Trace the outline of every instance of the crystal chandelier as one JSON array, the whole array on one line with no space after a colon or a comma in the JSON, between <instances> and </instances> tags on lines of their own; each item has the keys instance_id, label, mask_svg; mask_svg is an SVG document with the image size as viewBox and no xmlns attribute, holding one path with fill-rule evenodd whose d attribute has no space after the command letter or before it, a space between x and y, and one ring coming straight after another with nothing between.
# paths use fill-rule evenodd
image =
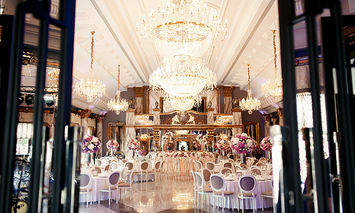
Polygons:
<instances>
[{"instance_id":1,"label":"crystal chandelier","mask_svg":"<svg viewBox=\"0 0 355 213\"><path fill-rule=\"evenodd\" d=\"M270 81L269 81L263 85L263 89L266 95L266 96L270 96L274 98L278 98L282 97L283 93L282 86L282 80L278 78L277 71L277 60L276 47L275 36L276 30L272 30L273 36L273 41L274 59L274 80Z\"/></svg>"},{"instance_id":2,"label":"crystal chandelier","mask_svg":"<svg viewBox=\"0 0 355 213\"><path fill-rule=\"evenodd\" d=\"M128 101L124 99L121 99L120 96L119 84L120 76L120 65L118 65L118 78L117 83L118 81L118 87L117 92L115 98L109 100L108 104L107 104L109 109L112 111L115 111L116 114L119 115L121 111L126 111L128 109L129 105Z\"/></svg>"},{"instance_id":3,"label":"crystal chandelier","mask_svg":"<svg viewBox=\"0 0 355 213\"><path fill-rule=\"evenodd\" d=\"M164 90L169 96L174 97L194 97L198 94L203 90L208 90L212 89L216 86L217 80L216 74L203 64L200 58L194 58L189 56L183 55L176 55L178 56L170 57L165 60L161 66L151 74L149 79L149 83L153 91L159 91Z\"/></svg>"},{"instance_id":4,"label":"crystal chandelier","mask_svg":"<svg viewBox=\"0 0 355 213\"><path fill-rule=\"evenodd\" d=\"M89 77L85 79L82 79L75 84L74 88L74 92L77 96L85 98L88 102L94 102L97 98L101 98L104 94L105 92L106 86L102 81L94 79L93 76L93 58L94 38L94 30L90 33L92 34L91 49L91 61L90 68Z\"/></svg>"},{"instance_id":5,"label":"crystal chandelier","mask_svg":"<svg viewBox=\"0 0 355 213\"><path fill-rule=\"evenodd\" d=\"M261 106L261 103L259 99L255 98L253 98L251 94L250 79L250 64L248 64L248 95L247 99L245 99L243 98L240 103L240 106L243 111L246 110L248 110L248 113L251 114L254 110L258 110Z\"/></svg>"},{"instance_id":6,"label":"crystal chandelier","mask_svg":"<svg viewBox=\"0 0 355 213\"><path fill-rule=\"evenodd\" d=\"M204 2L204 0L163 0L162 5L152 10L150 16L147 18L143 16L141 22L136 24L136 29L140 32L142 36L150 36L159 44L163 44L168 49L167 53L172 51L175 53L182 54L186 54L187 50L191 54L198 51L202 52L208 49L208 48L213 41L218 39L222 40L225 39L228 34L227 26L226 22L223 23L216 10L208 7ZM161 48L157 48L160 50L165 50ZM200 48L205 48L205 50L201 50Z\"/></svg>"},{"instance_id":7,"label":"crystal chandelier","mask_svg":"<svg viewBox=\"0 0 355 213\"><path fill-rule=\"evenodd\" d=\"M200 106L202 100L201 96L198 95L194 97L175 97L167 95L164 98L171 107L175 110L182 111L186 111L191 109L195 106L196 107Z\"/></svg>"}]
</instances>

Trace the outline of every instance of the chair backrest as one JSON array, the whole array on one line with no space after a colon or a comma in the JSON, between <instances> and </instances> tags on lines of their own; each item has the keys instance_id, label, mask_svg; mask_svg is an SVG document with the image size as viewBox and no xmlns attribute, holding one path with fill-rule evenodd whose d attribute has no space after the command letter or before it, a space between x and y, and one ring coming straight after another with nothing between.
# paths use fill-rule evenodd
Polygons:
<instances>
[{"instance_id":1,"label":"chair backrest","mask_svg":"<svg viewBox=\"0 0 355 213\"><path fill-rule=\"evenodd\" d=\"M242 170L242 168L240 166L236 165L235 166L235 170Z\"/></svg>"},{"instance_id":2,"label":"chair backrest","mask_svg":"<svg viewBox=\"0 0 355 213\"><path fill-rule=\"evenodd\" d=\"M102 165L102 161L100 159L96 159L95 164L95 165L100 166Z\"/></svg>"},{"instance_id":3,"label":"chair backrest","mask_svg":"<svg viewBox=\"0 0 355 213\"><path fill-rule=\"evenodd\" d=\"M256 176L257 175L261 175L261 173L260 169L256 168L251 168L250 171L251 175Z\"/></svg>"},{"instance_id":4,"label":"chair backrest","mask_svg":"<svg viewBox=\"0 0 355 213\"><path fill-rule=\"evenodd\" d=\"M270 170L269 173L269 175L273 175L273 170Z\"/></svg>"},{"instance_id":5,"label":"chair backrest","mask_svg":"<svg viewBox=\"0 0 355 213\"><path fill-rule=\"evenodd\" d=\"M197 161L199 171L200 170L204 169L203 168L203 165L201 161Z\"/></svg>"},{"instance_id":6,"label":"chair backrest","mask_svg":"<svg viewBox=\"0 0 355 213\"><path fill-rule=\"evenodd\" d=\"M194 170L189 171L191 172L193 179L193 183L194 189L197 189L196 179L195 174L193 171Z\"/></svg>"},{"instance_id":7,"label":"chair backrest","mask_svg":"<svg viewBox=\"0 0 355 213\"><path fill-rule=\"evenodd\" d=\"M214 192L224 191L225 187L226 187L225 185L225 181L223 177L219 175L215 174L211 175L210 179L210 183L211 187Z\"/></svg>"},{"instance_id":8,"label":"chair backrest","mask_svg":"<svg viewBox=\"0 0 355 213\"><path fill-rule=\"evenodd\" d=\"M206 163L206 168L211 171L214 170L215 165L213 164L215 163L209 162Z\"/></svg>"},{"instance_id":9,"label":"chair backrest","mask_svg":"<svg viewBox=\"0 0 355 213\"><path fill-rule=\"evenodd\" d=\"M129 171L133 169L134 166L132 162L127 162L126 161L125 166Z\"/></svg>"},{"instance_id":10,"label":"chair backrest","mask_svg":"<svg viewBox=\"0 0 355 213\"><path fill-rule=\"evenodd\" d=\"M140 167L142 171L146 171L147 170L149 165L148 162L142 162L140 166Z\"/></svg>"},{"instance_id":11,"label":"chair backrest","mask_svg":"<svg viewBox=\"0 0 355 213\"><path fill-rule=\"evenodd\" d=\"M113 186L118 184L120 177L120 173L118 172L114 172L110 174L108 178L108 182L109 186Z\"/></svg>"},{"instance_id":12,"label":"chair backrest","mask_svg":"<svg viewBox=\"0 0 355 213\"><path fill-rule=\"evenodd\" d=\"M91 176L88 174L82 173L84 174L80 174L80 187L88 187L91 181Z\"/></svg>"},{"instance_id":13,"label":"chair backrest","mask_svg":"<svg viewBox=\"0 0 355 213\"><path fill-rule=\"evenodd\" d=\"M112 171L119 169L118 168L118 164L115 162L111 163L111 167L110 165Z\"/></svg>"},{"instance_id":14,"label":"chair backrest","mask_svg":"<svg viewBox=\"0 0 355 213\"><path fill-rule=\"evenodd\" d=\"M104 169L104 171L109 171L110 169L110 165L106 165Z\"/></svg>"},{"instance_id":15,"label":"chair backrest","mask_svg":"<svg viewBox=\"0 0 355 213\"><path fill-rule=\"evenodd\" d=\"M164 169L165 161L162 161L160 165L160 168L161 170Z\"/></svg>"},{"instance_id":16,"label":"chair backrest","mask_svg":"<svg viewBox=\"0 0 355 213\"><path fill-rule=\"evenodd\" d=\"M239 187L242 192L247 193L254 192L254 190L256 186L256 181L255 177L251 176L242 176L239 180Z\"/></svg>"},{"instance_id":17,"label":"chair backrest","mask_svg":"<svg viewBox=\"0 0 355 213\"><path fill-rule=\"evenodd\" d=\"M199 172L195 172L195 178L196 184L196 188L199 190L203 189L203 178Z\"/></svg>"},{"instance_id":18,"label":"chair backrest","mask_svg":"<svg viewBox=\"0 0 355 213\"><path fill-rule=\"evenodd\" d=\"M265 157L261 157L259 160L259 162L267 162L266 158Z\"/></svg>"},{"instance_id":19,"label":"chair backrest","mask_svg":"<svg viewBox=\"0 0 355 213\"><path fill-rule=\"evenodd\" d=\"M226 167L232 169L233 166L231 162L228 162L224 163L223 167L226 168Z\"/></svg>"},{"instance_id":20,"label":"chair backrest","mask_svg":"<svg viewBox=\"0 0 355 213\"><path fill-rule=\"evenodd\" d=\"M160 168L160 161L159 161L155 163L155 170L161 169Z\"/></svg>"},{"instance_id":21,"label":"chair backrest","mask_svg":"<svg viewBox=\"0 0 355 213\"><path fill-rule=\"evenodd\" d=\"M101 173L101 168L97 166L94 167L94 168L97 173Z\"/></svg>"},{"instance_id":22,"label":"chair backrest","mask_svg":"<svg viewBox=\"0 0 355 213\"><path fill-rule=\"evenodd\" d=\"M257 167L266 167L265 163L261 162L259 162L255 164Z\"/></svg>"},{"instance_id":23,"label":"chair backrest","mask_svg":"<svg viewBox=\"0 0 355 213\"><path fill-rule=\"evenodd\" d=\"M202 172L204 181L207 182L210 180L211 173L210 170L206 169L203 169Z\"/></svg>"},{"instance_id":24,"label":"chair backrest","mask_svg":"<svg viewBox=\"0 0 355 213\"><path fill-rule=\"evenodd\" d=\"M223 168L220 173L223 175L228 175L233 173L231 169L229 168Z\"/></svg>"}]
</instances>

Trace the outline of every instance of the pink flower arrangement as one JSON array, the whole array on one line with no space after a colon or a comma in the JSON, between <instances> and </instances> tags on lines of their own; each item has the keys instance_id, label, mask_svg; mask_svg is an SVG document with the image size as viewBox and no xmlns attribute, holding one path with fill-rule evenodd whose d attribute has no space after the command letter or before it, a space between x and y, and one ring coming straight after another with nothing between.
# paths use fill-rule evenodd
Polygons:
<instances>
[{"instance_id":1,"label":"pink flower arrangement","mask_svg":"<svg viewBox=\"0 0 355 213\"><path fill-rule=\"evenodd\" d=\"M243 134L238 134L232 138L231 143L231 147L233 151L239 154L248 154L252 152L254 150L255 146L254 140L245 133L241 133Z\"/></svg>"},{"instance_id":2,"label":"pink flower arrangement","mask_svg":"<svg viewBox=\"0 0 355 213\"><path fill-rule=\"evenodd\" d=\"M131 139L130 139L127 145L128 149L131 150L138 150L140 147L140 143L137 139L133 138Z\"/></svg>"},{"instance_id":3,"label":"pink flower arrangement","mask_svg":"<svg viewBox=\"0 0 355 213\"><path fill-rule=\"evenodd\" d=\"M110 140L106 143L106 145L107 149L111 149L115 151L119 148L119 144L116 140L112 139Z\"/></svg>"},{"instance_id":4,"label":"pink flower arrangement","mask_svg":"<svg viewBox=\"0 0 355 213\"><path fill-rule=\"evenodd\" d=\"M193 147L197 148L197 149L201 147L201 145L199 141L193 141Z\"/></svg>"},{"instance_id":5,"label":"pink flower arrangement","mask_svg":"<svg viewBox=\"0 0 355 213\"><path fill-rule=\"evenodd\" d=\"M138 155L143 156L147 155L147 151L143 149L139 149L138 154Z\"/></svg>"},{"instance_id":6,"label":"pink flower arrangement","mask_svg":"<svg viewBox=\"0 0 355 213\"><path fill-rule=\"evenodd\" d=\"M230 141L225 139L221 139L217 141L217 148L221 151L225 151L225 152L230 150Z\"/></svg>"},{"instance_id":7,"label":"pink flower arrangement","mask_svg":"<svg viewBox=\"0 0 355 213\"><path fill-rule=\"evenodd\" d=\"M91 136L85 135L82 142L82 151L86 153L95 153L101 148L101 144L100 140L96 137L95 136Z\"/></svg>"},{"instance_id":8,"label":"pink flower arrangement","mask_svg":"<svg viewBox=\"0 0 355 213\"><path fill-rule=\"evenodd\" d=\"M200 134L196 137L196 139L200 144L204 144L204 145L208 143L207 136L208 135L204 135Z\"/></svg>"},{"instance_id":9,"label":"pink flower arrangement","mask_svg":"<svg viewBox=\"0 0 355 213\"><path fill-rule=\"evenodd\" d=\"M261 149L265 151L270 151L272 148L272 143L269 136L268 136L264 138L263 138L260 145Z\"/></svg>"}]
</instances>

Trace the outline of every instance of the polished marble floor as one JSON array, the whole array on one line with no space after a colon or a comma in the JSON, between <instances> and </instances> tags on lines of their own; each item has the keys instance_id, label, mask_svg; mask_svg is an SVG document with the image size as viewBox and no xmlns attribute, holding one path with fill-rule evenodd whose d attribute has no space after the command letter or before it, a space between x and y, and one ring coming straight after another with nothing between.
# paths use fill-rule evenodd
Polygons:
<instances>
[{"instance_id":1,"label":"polished marble floor","mask_svg":"<svg viewBox=\"0 0 355 213\"><path fill-rule=\"evenodd\" d=\"M211 212L222 213L222 209L213 209L209 206L205 206L203 210L195 206L194 199L194 195L192 185L192 180L190 176L184 176L168 175L167 177L163 177L161 181L142 183L133 183L132 197L129 191L121 194L121 198L118 204L114 201L109 208L108 201L102 202L100 204L94 204L87 207L84 203L80 207L80 213L106 213L118 212L123 213L128 212L151 213L161 212L164 213L184 213ZM272 209L267 209L264 213L271 213ZM238 212L236 211L226 210L223 212ZM253 211L245 211L249 213ZM262 212L260 209L258 212Z\"/></svg>"}]
</instances>

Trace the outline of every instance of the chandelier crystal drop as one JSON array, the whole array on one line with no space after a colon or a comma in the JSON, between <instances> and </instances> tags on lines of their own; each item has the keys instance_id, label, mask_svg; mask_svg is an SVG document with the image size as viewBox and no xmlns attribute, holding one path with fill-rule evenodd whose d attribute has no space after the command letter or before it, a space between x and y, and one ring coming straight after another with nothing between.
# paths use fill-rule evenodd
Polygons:
<instances>
[{"instance_id":1,"label":"chandelier crystal drop","mask_svg":"<svg viewBox=\"0 0 355 213\"><path fill-rule=\"evenodd\" d=\"M153 91L158 91L164 90L169 96L174 97L194 97L202 91L205 90L211 90L216 86L217 80L216 74L212 71L206 66L204 64L200 58L194 58L189 56L183 55L178 55L164 60L163 64L156 70L151 74L149 79L149 83Z\"/></svg>"},{"instance_id":2,"label":"chandelier crystal drop","mask_svg":"<svg viewBox=\"0 0 355 213\"><path fill-rule=\"evenodd\" d=\"M240 106L243 111L246 110L247 110L249 114L252 114L253 111L260 109L261 105L261 103L259 99L255 98L253 98L251 94L250 77L250 64L248 64L248 97L245 99L243 98L240 103Z\"/></svg>"},{"instance_id":3,"label":"chandelier crystal drop","mask_svg":"<svg viewBox=\"0 0 355 213\"><path fill-rule=\"evenodd\" d=\"M162 0L162 5L152 10L148 18L143 15L141 22L136 25L137 32L140 32L143 37L148 36L152 37L156 42L165 44L169 51L174 50L176 53L183 54L179 51L184 51L188 50L193 52L202 47L208 47L215 40L223 40L228 36L227 24L218 16L218 12L214 9L207 6L203 0Z\"/></svg>"},{"instance_id":4,"label":"chandelier crystal drop","mask_svg":"<svg viewBox=\"0 0 355 213\"><path fill-rule=\"evenodd\" d=\"M272 97L275 98L281 98L283 94L282 83L282 79L279 78L277 72L277 60L276 45L275 36L276 30L272 30L273 36L273 41L274 59L274 79L265 83L264 82L263 89L264 91L266 96Z\"/></svg>"},{"instance_id":5,"label":"chandelier crystal drop","mask_svg":"<svg viewBox=\"0 0 355 213\"><path fill-rule=\"evenodd\" d=\"M91 59L90 70L88 78L84 79L82 79L75 84L74 87L74 93L78 96L86 99L86 101L90 103L95 101L97 99L102 97L105 93L106 86L102 81L94 79L93 76L93 58L94 38L94 30L90 33L92 34L91 49Z\"/></svg>"},{"instance_id":6,"label":"chandelier crystal drop","mask_svg":"<svg viewBox=\"0 0 355 213\"><path fill-rule=\"evenodd\" d=\"M117 83L118 81L118 87L117 92L115 98L109 100L107 104L109 110L113 111L118 115L119 115L121 111L125 111L128 109L129 105L128 101L126 99L122 99L120 96L119 84L120 80L120 65L118 65L118 78Z\"/></svg>"}]
</instances>

